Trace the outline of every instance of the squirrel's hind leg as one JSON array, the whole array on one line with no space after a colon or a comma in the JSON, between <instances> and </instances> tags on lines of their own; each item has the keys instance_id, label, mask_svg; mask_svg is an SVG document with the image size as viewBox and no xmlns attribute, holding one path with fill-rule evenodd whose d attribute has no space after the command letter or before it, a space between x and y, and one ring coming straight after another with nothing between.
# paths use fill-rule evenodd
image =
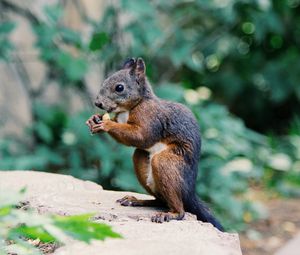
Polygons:
<instances>
[{"instance_id":1,"label":"squirrel's hind leg","mask_svg":"<svg viewBox=\"0 0 300 255\"><path fill-rule=\"evenodd\" d=\"M149 173L150 155L147 151L139 149L136 149L133 155L133 160L135 172L138 179L141 185L145 188L148 193L154 196L156 196L155 195L151 189L147 184L147 180Z\"/></svg>"},{"instance_id":2,"label":"squirrel's hind leg","mask_svg":"<svg viewBox=\"0 0 300 255\"><path fill-rule=\"evenodd\" d=\"M133 158L135 172L139 181L141 184L151 195L155 195L152 191L147 185L147 179L149 168L150 161L149 157L149 153L147 151L139 149L136 149L134 153ZM164 203L158 199L146 200L137 199L136 197L132 196L126 196L116 201L117 202L124 206L164 206Z\"/></svg>"},{"instance_id":3,"label":"squirrel's hind leg","mask_svg":"<svg viewBox=\"0 0 300 255\"><path fill-rule=\"evenodd\" d=\"M181 173L180 169L182 169L185 163L181 157L173 153L171 149L169 148L160 153L153 156L151 163L153 176L159 197L162 197L167 204L170 210L169 212L162 212L158 213L150 219L154 222L161 223L166 221L175 220L182 220L185 214L184 207L182 199L182 180Z\"/></svg>"}]
</instances>

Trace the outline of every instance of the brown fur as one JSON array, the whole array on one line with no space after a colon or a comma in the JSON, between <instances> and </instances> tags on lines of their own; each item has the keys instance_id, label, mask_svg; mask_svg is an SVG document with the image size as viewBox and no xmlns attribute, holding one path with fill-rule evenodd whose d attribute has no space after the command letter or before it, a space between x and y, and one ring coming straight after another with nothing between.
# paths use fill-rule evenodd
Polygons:
<instances>
[{"instance_id":1,"label":"brown fur","mask_svg":"<svg viewBox=\"0 0 300 255\"><path fill-rule=\"evenodd\" d=\"M182 175L181 171L182 165L182 158L172 152L172 150L170 147L160 153L155 155L152 159L152 168L154 180L157 187L157 191L156 196L161 197L165 200L172 213L178 213L178 216L184 216L184 208L181 195L182 185L183 180L181 176Z\"/></svg>"},{"instance_id":2,"label":"brown fur","mask_svg":"<svg viewBox=\"0 0 300 255\"><path fill-rule=\"evenodd\" d=\"M146 151L138 149L136 149L133 155L133 160L135 172L138 179L140 183L147 191L149 193L152 195L155 195L147 185L147 180L148 164L150 164L149 157L149 153Z\"/></svg>"}]
</instances>

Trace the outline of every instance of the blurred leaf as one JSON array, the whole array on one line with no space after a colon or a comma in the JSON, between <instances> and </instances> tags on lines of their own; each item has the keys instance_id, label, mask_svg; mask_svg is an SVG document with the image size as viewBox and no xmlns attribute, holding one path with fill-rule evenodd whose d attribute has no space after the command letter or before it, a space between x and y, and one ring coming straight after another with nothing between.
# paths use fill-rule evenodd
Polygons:
<instances>
[{"instance_id":1,"label":"blurred leaf","mask_svg":"<svg viewBox=\"0 0 300 255\"><path fill-rule=\"evenodd\" d=\"M10 230L8 235L8 239L14 239L20 236L22 236L26 238L34 239L38 238L43 242L52 242L56 240L55 238L48 233L41 227L29 227L24 225L20 225L22 226L19 226Z\"/></svg>"},{"instance_id":2,"label":"blurred leaf","mask_svg":"<svg viewBox=\"0 0 300 255\"><path fill-rule=\"evenodd\" d=\"M50 143L52 141L53 137L51 131L47 125L45 123L41 122L37 122L34 127L35 130L41 139L45 141L46 143Z\"/></svg>"},{"instance_id":3,"label":"blurred leaf","mask_svg":"<svg viewBox=\"0 0 300 255\"><path fill-rule=\"evenodd\" d=\"M0 23L0 61L1 59L8 60L10 57L10 53L14 48L14 46L12 42L10 41L9 36L9 35L13 30L16 26L15 22L7 21L5 22Z\"/></svg>"},{"instance_id":4,"label":"blurred leaf","mask_svg":"<svg viewBox=\"0 0 300 255\"><path fill-rule=\"evenodd\" d=\"M57 38L58 32L56 28L43 23L41 23L41 24L33 26L33 30L37 37L36 46L40 47L42 56L47 60L51 59L54 55L53 48L55 39Z\"/></svg>"},{"instance_id":5,"label":"blurred leaf","mask_svg":"<svg viewBox=\"0 0 300 255\"><path fill-rule=\"evenodd\" d=\"M7 34L13 31L13 30L16 26L16 23L12 22L3 22L1 23L0 24L0 36L2 36L2 34Z\"/></svg>"},{"instance_id":6,"label":"blurred leaf","mask_svg":"<svg viewBox=\"0 0 300 255\"><path fill-rule=\"evenodd\" d=\"M65 71L68 78L72 81L74 81L82 79L86 72L88 68L86 60L82 58L76 58L72 56L68 53L66 52L60 52L58 55L57 62L60 67Z\"/></svg>"},{"instance_id":7,"label":"blurred leaf","mask_svg":"<svg viewBox=\"0 0 300 255\"><path fill-rule=\"evenodd\" d=\"M111 230L111 227L105 224L101 223L90 222L89 219L92 215L75 215L77 216L59 217L57 216L55 219L55 225L57 226L69 235L76 239L89 243L92 239L103 240L108 237L116 238L120 238L122 236Z\"/></svg>"},{"instance_id":8,"label":"blurred leaf","mask_svg":"<svg viewBox=\"0 0 300 255\"><path fill-rule=\"evenodd\" d=\"M58 4L54 5L52 5L46 6L44 10L45 12L45 13L51 22L57 23L62 15L63 13L63 11L62 7Z\"/></svg>"},{"instance_id":9,"label":"blurred leaf","mask_svg":"<svg viewBox=\"0 0 300 255\"><path fill-rule=\"evenodd\" d=\"M92 38L89 45L90 50L93 51L99 50L107 43L109 39L107 34L104 32L99 32L101 33L97 33L93 34Z\"/></svg>"},{"instance_id":10,"label":"blurred leaf","mask_svg":"<svg viewBox=\"0 0 300 255\"><path fill-rule=\"evenodd\" d=\"M152 2L150 2L146 0L132 0L130 1L126 0L122 0L121 2L121 6L125 9L130 11L131 12L135 13L140 16L149 14L150 15L156 12L155 11L155 10L151 3Z\"/></svg>"},{"instance_id":11,"label":"blurred leaf","mask_svg":"<svg viewBox=\"0 0 300 255\"><path fill-rule=\"evenodd\" d=\"M177 84L163 83L165 84L163 84L155 89L155 93L160 97L164 99L176 101L181 102L183 101L184 90Z\"/></svg>"},{"instance_id":12,"label":"blurred leaf","mask_svg":"<svg viewBox=\"0 0 300 255\"><path fill-rule=\"evenodd\" d=\"M79 33L68 28L62 27L60 30L62 36L65 42L73 44L77 46L77 47L81 46L82 42Z\"/></svg>"}]
</instances>

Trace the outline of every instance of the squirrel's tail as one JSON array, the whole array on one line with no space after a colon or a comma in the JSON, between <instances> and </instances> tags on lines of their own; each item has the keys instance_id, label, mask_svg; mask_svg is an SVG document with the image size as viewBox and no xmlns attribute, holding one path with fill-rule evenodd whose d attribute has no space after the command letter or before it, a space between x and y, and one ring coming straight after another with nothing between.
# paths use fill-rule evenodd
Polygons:
<instances>
[{"instance_id":1,"label":"squirrel's tail","mask_svg":"<svg viewBox=\"0 0 300 255\"><path fill-rule=\"evenodd\" d=\"M196 195L192 195L190 194L186 196L183 196L184 200L184 206L186 211L196 215L198 220L205 222L208 222L221 231L225 231L224 230L222 226L219 222L212 214L208 208L203 201L201 201Z\"/></svg>"}]
</instances>

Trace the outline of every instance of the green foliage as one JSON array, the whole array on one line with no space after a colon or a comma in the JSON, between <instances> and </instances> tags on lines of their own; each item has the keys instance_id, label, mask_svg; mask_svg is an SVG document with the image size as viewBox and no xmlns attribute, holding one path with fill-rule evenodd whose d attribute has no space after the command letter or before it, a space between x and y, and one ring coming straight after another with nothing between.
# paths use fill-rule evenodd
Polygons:
<instances>
[{"instance_id":1,"label":"green foliage","mask_svg":"<svg viewBox=\"0 0 300 255\"><path fill-rule=\"evenodd\" d=\"M82 40L79 33L61 24L61 20L63 13L62 7L58 4L53 6L49 6L45 8L45 13L47 20L33 25L33 30L37 38L36 45L40 52L40 57L44 62L48 64L51 69L51 74L58 78L57 80L61 81L62 85L66 85L81 81L88 70L88 63L85 58L86 51L88 50L88 46ZM57 77L61 76L60 79Z\"/></svg>"},{"instance_id":2,"label":"green foliage","mask_svg":"<svg viewBox=\"0 0 300 255\"><path fill-rule=\"evenodd\" d=\"M0 169L32 169L70 174L79 178L93 180L108 188L144 192L135 177L131 160L133 149L118 144L105 134L91 136L84 122L93 112L89 107L90 100L85 79L94 60L104 64L104 74L115 70L126 57L141 56L147 61L147 73L159 96L187 104L194 112L200 125L203 139L203 148L197 185L197 191L202 198L213 205L221 220L228 229L241 229L252 219L259 218L262 212L259 206L245 198L251 184L277 191L283 195L299 195L300 144L299 121L300 104L299 75L299 44L299 1L177 1L158 1L124 0L112 6L107 6L100 20L83 19L91 30L88 36L63 25L64 10L60 4L45 8L45 18L31 24L36 40L35 46L47 70L46 86L56 86L61 94L69 96L53 104L46 104L42 89L30 94L32 125L25 130L22 139L8 136L0 139ZM12 45L8 37L14 26L12 22L0 24L0 58L8 58ZM80 96L83 102L88 102L81 111L73 112L69 98ZM272 130L272 135L260 134L246 127L244 123L258 131ZM72 232L78 228L75 224L63 229ZM286 135L278 137L278 131ZM7 213L5 207L0 213ZM64 228L64 221L59 225Z\"/></svg>"},{"instance_id":3,"label":"green foliage","mask_svg":"<svg viewBox=\"0 0 300 255\"><path fill-rule=\"evenodd\" d=\"M121 1L121 8L115 7L117 13L128 15L130 19L120 25L119 34L131 38L132 43L124 45L122 40L113 41L110 45L111 49L120 48L129 56L141 55L152 64L149 75L157 83L167 79L172 82L184 82L184 86L195 88L204 85L212 89L216 98L224 103L235 113L243 118L249 126L259 131L272 130L286 132L285 121L291 119L294 113L300 113L299 71L300 66L299 29L299 14L300 6L299 1L223 1L170 1L141 1L137 0L129 1ZM113 61L120 58L118 51L114 56L108 59ZM117 14L109 18L115 19ZM106 32L111 32L110 26ZM113 12L109 8L107 12Z\"/></svg>"},{"instance_id":4,"label":"green foliage","mask_svg":"<svg viewBox=\"0 0 300 255\"><path fill-rule=\"evenodd\" d=\"M13 51L14 47L9 39L9 35L13 30L15 28L15 24L16 23L7 21L5 22L0 23L0 60L2 59L7 60L9 59L9 55L12 49Z\"/></svg>"},{"instance_id":5,"label":"green foliage","mask_svg":"<svg viewBox=\"0 0 300 255\"><path fill-rule=\"evenodd\" d=\"M93 51L99 50L108 42L108 38L107 34L103 32L101 32L93 34L92 38L89 45L90 50Z\"/></svg>"},{"instance_id":6,"label":"green foliage","mask_svg":"<svg viewBox=\"0 0 300 255\"><path fill-rule=\"evenodd\" d=\"M120 235L112 231L111 227L105 224L92 222L90 220L93 214L86 215L62 216L40 215L29 209L16 209L20 206L20 201L24 200L24 195L25 189L19 193L7 192L6 193L4 198L3 193L0 197L0 254L4 253L31 254L41 254L39 250L31 243L27 241L39 239L39 242L54 244L54 242L62 244L66 241L67 236L88 243L92 240L103 240L108 237L113 238L120 238Z\"/></svg>"},{"instance_id":7,"label":"green foliage","mask_svg":"<svg viewBox=\"0 0 300 255\"><path fill-rule=\"evenodd\" d=\"M274 190L283 196L300 197L300 180L299 176L300 166L300 129L298 129L298 132L281 138L273 137L270 138L270 146L275 153L270 157L266 168L263 177L263 181L270 189Z\"/></svg>"}]
</instances>

